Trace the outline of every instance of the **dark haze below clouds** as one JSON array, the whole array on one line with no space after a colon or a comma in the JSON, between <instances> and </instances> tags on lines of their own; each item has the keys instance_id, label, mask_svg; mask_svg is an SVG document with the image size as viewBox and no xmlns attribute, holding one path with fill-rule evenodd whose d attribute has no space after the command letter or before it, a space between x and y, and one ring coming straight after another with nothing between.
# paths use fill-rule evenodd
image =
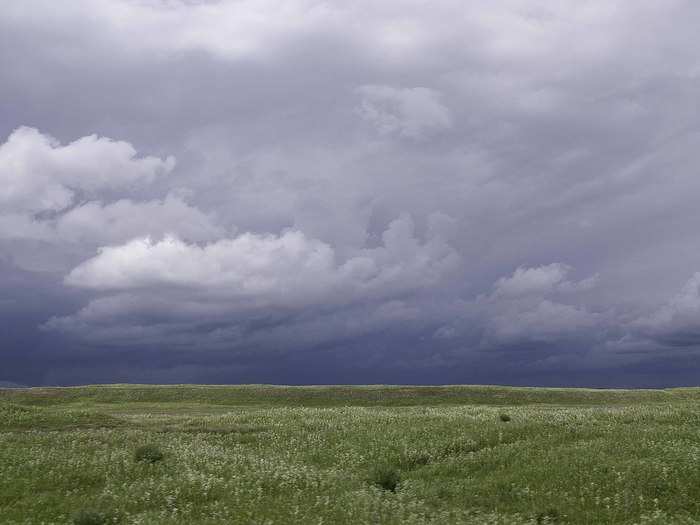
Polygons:
<instances>
[{"instance_id":1,"label":"dark haze below clouds","mask_svg":"<svg viewBox=\"0 0 700 525\"><path fill-rule=\"evenodd\" d=\"M496 383L517 385L655 387L697 384L700 370L700 206L700 60L697 55L700 7L691 1L551 2L528 0L418 3L388 2L109 0L26 1L0 6L0 381L28 384L70 384L114 382L287 383Z\"/></svg>"}]
</instances>

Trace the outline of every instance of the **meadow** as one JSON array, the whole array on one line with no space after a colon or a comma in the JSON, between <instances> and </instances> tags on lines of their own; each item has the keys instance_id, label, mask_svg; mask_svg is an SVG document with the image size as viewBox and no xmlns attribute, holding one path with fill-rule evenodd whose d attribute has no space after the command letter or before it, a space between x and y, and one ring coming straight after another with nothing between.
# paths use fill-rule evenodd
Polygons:
<instances>
[{"instance_id":1,"label":"meadow","mask_svg":"<svg viewBox=\"0 0 700 525\"><path fill-rule=\"evenodd\" d=\"M152 386L116 385L66 388L0 389L0 523L5 524L382 524L471 524L475 525L594 524L700 525L700 389L640 390L549 389L463 386L445 387L396 387Z\"/></svg>"}]
</instances>

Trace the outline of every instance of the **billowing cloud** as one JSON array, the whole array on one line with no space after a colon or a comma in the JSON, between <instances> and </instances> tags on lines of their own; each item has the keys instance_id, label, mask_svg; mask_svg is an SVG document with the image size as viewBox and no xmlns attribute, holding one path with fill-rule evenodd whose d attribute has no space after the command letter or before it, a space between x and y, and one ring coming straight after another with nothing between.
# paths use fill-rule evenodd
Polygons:
<instances>
[{"instance_id":1,"label":"billowing cloud","mask_svg":"<svg viewBox=\"0 0 700 525\"><path fill-rule=\"evenodd\" d=\"M129 188L140 183L149 183L159 174L171 172L176 161L171 156L164 160L154 157L139 157L130 143L89 135L63 146L55 139L30 127L20 127L14 131L0 147L0 204L2 213L13 212L40 213L61 211L71 205L79 195L94 196L97 192Z\"/></svg>"},{"instance_id":2,"label":"billowing cloud","mask_svg":"<svg viewBox=\"0 0 700 525\"><path fill-rule=\"evenodd\" d=\"M485 331L482 344L488 347L506 345L517 347L557 343L574 340L582 336L589 336L592 329L600 327L600 316L588 311L584 308L574 305L558 303L545 299L529 304L517 304L499 305L499 308L491 309L485 323Z\"/></svg>"},{"instance_id":3,"label":"billowing cloud","mask_svg":"<svg viewBox=\"0 0 700 525\"><path fill-rule=\"evenodd\" d=\"M562 344L593 345L610 321L608 312L595 311L585 302L585 293L595 287L596 275L577 281L568 280L567 275L575 270L570 266L559 262L535 267L518 267L512 274L499 278L493 283L490 293L480 295L470 301L464 301L453 322L440 326L433 334L433 338L472 346L483 350L524 349L530 350L534 347L548 352Z\"/></svg>"},{"instance_id":4,"label":"billowing cloud","mask_svg":"<svg viewBox=\"0 0 700 525\"><path fill-rule=\"evenodd\" d=\"M277 235L259 235L248 233L202 245L189 244L171 236L155 242L149 238L137 239L122 245L101 248L98 255L74 268L64 279L69 286L116 294L111 297L95 300L74 316L51 321L47 326L73 332L85 331L85 336L90 337L90 330L106 323L127 319L141 326L140 318L159 318L161 323L179 323L189 316L210 322L228 315L231 326L247 320L251 314L267 310L269 314L284 311L297 313L310 306L332 311L353 303L392 300L414 292L436 286L458 267L460 258L442 238L432 237L422 242L416 238L412 221L407 215L392 222L382 236L382 245L361 250L345 260L339 260L332 247L299 231L290 230ZM377 310L382 316L389 317L387 307ZM208 335L197 328L196 335L204 337ZM221 334L221 327L217 325L213 330Z\"/></svg>"},{"instance_id":5,"label":"billowing cloud","mask_svg":"<svg viewBox=\"0 0 700 525\"><path fill-rule=\"evenodd\" d=\"M478 308L483 308L485 315L484 323L485 329L481 344L488 346L507 344L513 346L536 343L548 344L575 339L582 336L590 336L590 329L601 328L602 316L588 310L584 304L569 304L561 302L561 298L553 300L552 296L564 294L574 294L588 289L595 286L596 275L577 282L566 280L567 275L573 270L570 266L560 263L553 263L548 265L530 268L518 267L511 276L499 278L494 285L491 295L479 298L476 302Z\"/></svg>"},{"instance_id":6,"label":"billowing cloud","mask_svg":"<svg viewBox=\"0 0 700 525\"><path fill-rule=\"evenodd\" d=\"M413 236L413 227L408 217L393 221L383 236L384 246L366 250L342 263L337 263L332 247L317 240L308 238L300 231L288 231L278 236L245 234L203 246L189 245L173 237L154 242L148 238L135 240L121 246L101 248L99 255L83 263L68 274L66 284L100 290L122 290L163 286L180 286L211 289L217 293L245 299L270 298L275 302L298 301L305 302L304 298L323 298L327 293L354 294L370 293L375 289L384 287L406 289L433 284L449 269L457 263L457 256L444 243L431 240L422 246Z\"/></svg>"},{"instance_id":7,"label":"billowing cloud","mask_svg":"<svg viewBox=\"0 0 700 525\"><path fill-rule=\"evenodd\" d=\"M226 230L217 224L214 218L187 203L176 191L160 199L142 201L118 196L137 194L151 187L159 176L169 174L173 169L176 161L171 156L164 159L150 156L139 156L130 143L92 135L62 145L55 139L33 128L21 127L14 131L0 148L0 252L8 253L19 267L36 268L36 258L27 252L39 252L37 242L46 247L45 256L50 259L61 251L86 256L105 243L122 242L146 235L161 237L167 234L175 234L192 241L212 240L226 234Z\"/></svg>"},{"instance_id":8,"label":"billowing cloud","mask_svg":"<svg viewBox=\"0 0 700 525\"><path fill-rule=\"evenodd\" d=\"M383 236L384 245L377 248L364 250L357 255L341 263L337 261L332 247L320 241L308 238L300 231L288 231L278 236L246 234L202 246L189 245L173 237L154 242L150 238L138 239L121 246L101 248L98 255L73 269L66 278L66 284L98 290L124 290L165 286L179 286L208 289L213 293L237 298L269 301L274 304L297 303L322 299L329 294L339 294L345 297L370 294L377 289L403 290L433 284L458 262L458 257L443 241L432 239L422 245L413 235L413 226L410 218L404 217L391 223Z\"/></svg>"}]
</instances>

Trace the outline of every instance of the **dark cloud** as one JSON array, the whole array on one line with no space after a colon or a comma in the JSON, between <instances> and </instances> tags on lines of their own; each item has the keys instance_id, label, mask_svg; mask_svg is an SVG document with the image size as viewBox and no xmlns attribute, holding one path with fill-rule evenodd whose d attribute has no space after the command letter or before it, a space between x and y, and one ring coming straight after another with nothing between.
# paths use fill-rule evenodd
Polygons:
<instances>
[{"instance_id":1,"label":"dark cloud","mask_svg":"<svg viewBox=\"0 0 700 525\"><path fill-rule=\"evenodd\" d=\"M698 161L700 146L700 61L695 54L700 8L689 1L551 2L536 0L419 3L290 1L68 0L58 7L43 0L29 0L0 7L0 308L2 380L21 383L72 383L105 381L302 382L478 382L661 386L691 382L700 343Z\"/></svg>"}]
</instances>

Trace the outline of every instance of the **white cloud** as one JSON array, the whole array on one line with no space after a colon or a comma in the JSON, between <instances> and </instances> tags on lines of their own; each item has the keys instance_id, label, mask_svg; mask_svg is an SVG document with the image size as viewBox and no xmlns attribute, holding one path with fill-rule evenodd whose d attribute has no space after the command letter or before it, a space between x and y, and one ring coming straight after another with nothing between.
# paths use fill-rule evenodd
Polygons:
<instances>
[{"instance_id":1,"label":"white cloud","mask_svg":"<svg viewBox=\"0 0 700 525\"><path fill-rule=\"evenodd\" d=\"M382 236L383 244L379 247L361 249L345 260L340 260L332 246L312 238L297 230L289 230L277 235L262 235L247 233L205 244L188 243L170 236L158 241L147 238L137 239L121 245L101 248L96 256L73 269L65 278L66 285L112 294L94 300L74 315L50 320L47 327L89 339L115 331L127 334L159 332L163 326L180 326L179 331L202 330L197 326L205 320L218 323L216 330L222 334L259 311L271 315L284 311L300 313L308 306L328 311L358 302L384 301L374 317L397 322L418 316L414 308L395 299L439 284L459 265L459 257L441 237L431 237L423 242L416 237L412 220L407 216L402 216L391 223Z\"/></svg>"},{"instance_id":2,"label":"white cloud","mask_svg":"<svg viewBox=\"0 0 700 525\"><path fill-rule=\"evenodd\" d=\"M278 235L258 235L249 233L203 245L189 244L170 236L156 242L148 238L134 240L123 245L101 248L98 255L73 269L65 279L68 285L99 290L125 290L174 286L205 290L212 295L279 305L295 305L319 301L330 296L343 297L362 296L387 289L393 291L419 288L434 283L457 262L457 255L441 240L431 239L422 245L414 236L412 221L407 216L392 222L383 236L385 246L361 251L344 262L337 261L332 247L318 240L309 238L299 231L290 230Z\"/></svg>"},{"instance_id":3,"label":"white cloud","mask_svg":"<svg viewBox=\"0 0 700 525\"><path fill-rule=\"evenodd\" d=\"M398 88L390 86L368 85L357 89L363 98L359 112L362 117L374 125L380 134L396 134L403 137L417 139L434 132L446 129L451 126L450 112L440 99L440 94L435 90L422 87L406 88Z\"/></svg>"},{"instance_id":4,"label":"white cloud","mask_svg":"<svg viewBox=\"0 0 700 525\"><path fill-rule=\"evenodd\" d=\"M21 127L14 131L0 148L0 253L6 253L16 265L29 270L56 271L77 257L88 257L100 245L123 242L148 235L159 239L168 234L175 234L188 241L211 241L222 237L231 232L218 225L212 214L206 214L183 200L176 191L159 200L141 201L128 198L115 199L118 194L138 193L151 187L159 175L171 172L175 162L173 158L139 157L130 143L90 135L65 145L33 128Z\"/></svg>"},{"instance_id":5,"label":"white cloud","mask_svg":"<svg viewBox=\"0 0 700 525\"><path fill-rule=\"evenodd\" d=\"M110 190L127 188L137 184L149 183L158 175L172 170L175 162L172 157L162 160L155 157L138 157L132 145L126 142L90 135L63 146L55 139L30 127L20 127L13 132L4 144L0 145L0 214L52 212L64 210L73 203L78 193L94 195L101 190Z\"/></svg>"},{"instance_id":6,"label":"white cloud","mask_svg":"<svg viewBox=\"0 0 700 525\"><path fill-rule=\"evenodd\" d=\"M521 303L501 305L500 311L492 312L486 320L484 337L481 343L487 346L508 344L513 345L528 343L553 343L577 338L583 333L599 326L601 319L599 315L588 311L583 307L555 302L543 299L530 304Z\"/></svg>"},{"instance_id":7,"label":"white cloud","mask_svg":"<svg viewBox=\"0 0 700 525\"><path fill-rule=\"evenodd\" d=\"M533 343L546 344L585 338L594 339L593 329L600 330L605 323L604 315L588 310L585 304L576 304L577 294L588 290L597 284L597 275L580 281L571 281L566 278L574 268L562 263L552 263L536 267L519 267L509 276L499 278L494 284L492 294L479 296L470 306L471 317L476 317L483 328L480 345L487 348L506 345L513 347ZM569 299L564 303L564 296ZM551 296L559 296L556 300Z\"/></svg>"},{"instance_id":8,"label":"white cloud","mask_svg":"<svg viewBox=\"0 0 700 525\"><path fill-rule=\"evenodd\" d=\"M515 297L533 294L547 294L553 292L571 292L587 290L594 286L597 281L597 276L593 276L578 282L571 281L566 279L572 268L562 263L552 263L552 264L529 268L525 267L518 267L511 276L500 278L494 285L493 297Z\"/></svg>"},{"instance_id":9,"label":"white cloud","mask_svg":"<svg viewBox=\"0 0 700 525\"><path fill-rule=\"evenodd\" d=\"M296 292L310 291L318 286L325 287L324 281L336 271L333 250L319 241L308 239L300 232L291 231L278 236L244 234L233 239L227 239L203 246L188 244L173 237L154 242L149 238L134 240L124 245L101 248L98 255L74 269L66 278L66 284L100 290L123 290L164 286L182 286L208 289L241 298L265 296L275 294L281 300Z\"/></svg>"}]
</instances>

